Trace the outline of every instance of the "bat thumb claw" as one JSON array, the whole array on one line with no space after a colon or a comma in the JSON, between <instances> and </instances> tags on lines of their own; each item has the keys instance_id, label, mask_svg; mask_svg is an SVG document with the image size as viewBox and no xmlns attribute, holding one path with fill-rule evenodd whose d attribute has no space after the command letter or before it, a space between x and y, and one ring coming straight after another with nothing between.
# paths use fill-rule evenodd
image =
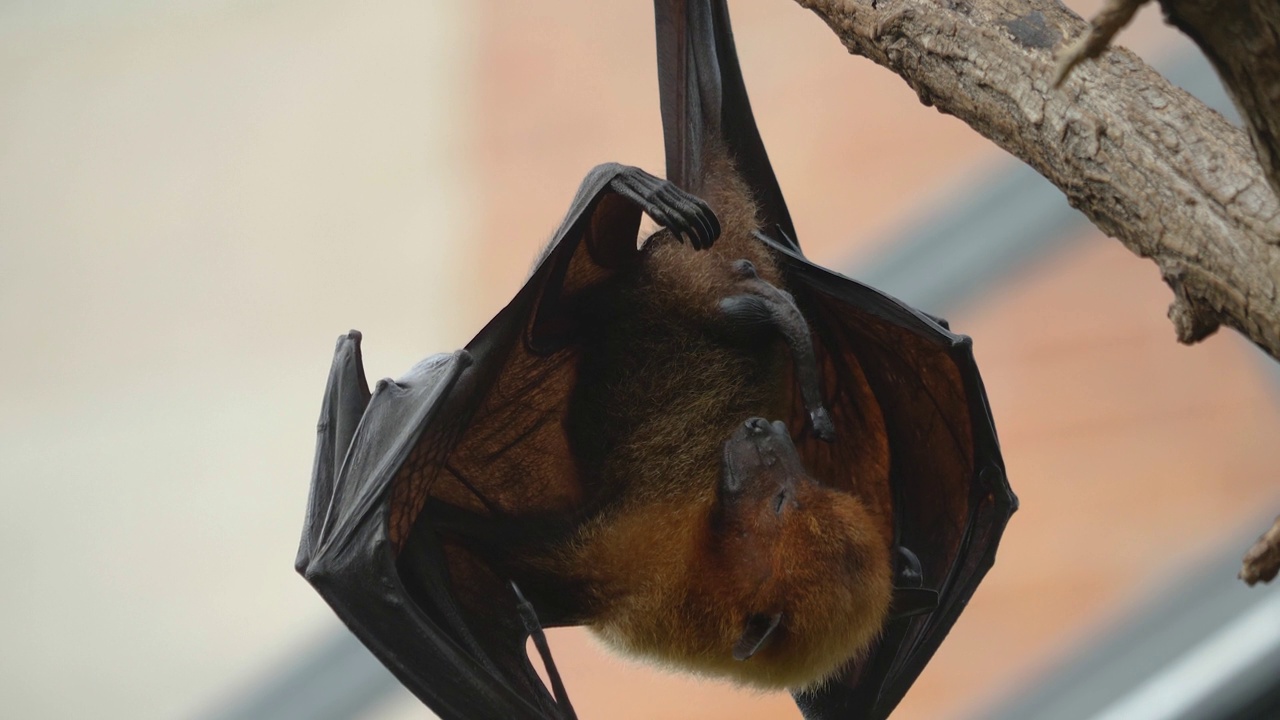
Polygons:
<instances>
[{"instance_id":1,"label":"bat thumb claw","mask_svg":"<svg viewBox=\"0 0 1280 720\"><path fill-rule=\"evenodd\" d=\"M834 441L835 437L835 428L829 413L825 407L820 406L810 412L810 421L815 436L824 441L829 443Z\"/></svg>"}]
</instances>

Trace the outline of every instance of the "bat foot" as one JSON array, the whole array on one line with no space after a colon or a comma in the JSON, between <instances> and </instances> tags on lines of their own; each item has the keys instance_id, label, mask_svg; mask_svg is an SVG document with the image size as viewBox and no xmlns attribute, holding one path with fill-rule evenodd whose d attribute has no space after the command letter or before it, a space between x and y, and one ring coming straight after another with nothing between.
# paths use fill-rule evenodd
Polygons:
<instances>
[{"instance_id":1,"label":"bat foot","mask_svg":"<svg viewBox=\"0 0 1280 720\"><path fill-rule=\"evenodd\" d=\"M719 220L711 209L703 200L688 193L669 181L658 178L638 168L630 166L620 166L618 173L610 183L611 189L635 203L658 224L669 230L682 242L687 242L699 251L709 249L721 233Z\"/></svg>"}]
</instances>

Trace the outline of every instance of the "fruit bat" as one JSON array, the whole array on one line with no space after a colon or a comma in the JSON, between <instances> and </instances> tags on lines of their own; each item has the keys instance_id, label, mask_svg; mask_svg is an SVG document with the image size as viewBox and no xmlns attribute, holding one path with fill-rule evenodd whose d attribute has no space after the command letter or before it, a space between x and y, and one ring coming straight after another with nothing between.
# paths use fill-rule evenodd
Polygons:
<instances>
[{"instance_id":1,"label":"fruit bat","mask_svg":"<svg viewBox=\"0 0 1280 720\"><path fill-rule=\"evenodd\" d=\"M339 338L322 406L312 484L296 566L350 628L409 689L443 718L574 718L574 713L541 628L585 624L611 645L673 665L759 687L788 687L806 719L886 718L932 656L992 563L1003 528L1017 504L1006 479L989 408L967 337L951 333L946 322L805 260L751 113L723 0L656 0L658 63L668 179L614 163L593 168L525 285L462 351L428 357L399 379L367 387L357 331ZM550 690L533 670L524 646L531 637L547 668ZM637 244L642 212L660 228Z\"/></svg>"}]
</instances>

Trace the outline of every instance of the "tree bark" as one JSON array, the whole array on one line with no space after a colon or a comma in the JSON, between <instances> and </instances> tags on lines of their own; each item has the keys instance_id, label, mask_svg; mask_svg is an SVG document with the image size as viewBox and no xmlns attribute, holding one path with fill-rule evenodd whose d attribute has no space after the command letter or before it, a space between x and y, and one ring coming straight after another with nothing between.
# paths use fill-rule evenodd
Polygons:
<instances>
[{"instance_id":1,"label":"tree bark","mask_svg":"<svg viewBox=\"0 0 1280 720\"><path fill-rule=\"evenodd\" d=\"M1269 582L1280 573L1280 517L1277 517L1272 527L1261 536L1244 556L1239 577L1251 586L1259 582Z\"/></svg>"},{"instance_id":2,"label":"tree bark","mask_svg":"<svg viewBox=\"0 0 1280 720\"><path fill-rule=\"evenodd\" d=\"M1280 204L1256 161L1244 133L1165 79L1125 49L1106 49L1095 62L1080 64L1060 88L1055 88L1054 48L1087 29L1083 20L1053 0L796 0L820 15L852 53L865 56L901 75L925 103L957 117L1044 175L1099 227L1141 256L1154 259L1175 295L1169 313L1181 342L1195 343L1226 323L1254 341L1274 358L1280 359ZM1245 4L1272 0L1168 0L1182 4Z\"/></svg>"},{"instance_id":3,"label":"tree bark","mask_svg":"<svg viewBox=\"0 0 1280 720\"><path fill-rule=\"evenodd\" d=\"M1280 3L1275 0L1160 0L1168 20L1194 40L1217 70L1245 121L1255 150L1274 192L1280 195Z\"/></svg>"},{"instance_id":4,"label":"tree bark","mask_svg":"<svg viewBox=\"0 0 1280 720\"><path fill-rule=\"evenodd\" d=\"M1252 143L1273 190L1280 195L1280 98L1280 5L1271 0L1159 0L1166 19L1193 39L1215 67L1246 124ZM1096 57L1108 46L1114 35L1130 21L1136 11L1150 0L1108 0L1102 10L1091 20L1089 29L1061 55L1057 80L1059 84L1078 62Z\"/></svg>"}]
</instances>

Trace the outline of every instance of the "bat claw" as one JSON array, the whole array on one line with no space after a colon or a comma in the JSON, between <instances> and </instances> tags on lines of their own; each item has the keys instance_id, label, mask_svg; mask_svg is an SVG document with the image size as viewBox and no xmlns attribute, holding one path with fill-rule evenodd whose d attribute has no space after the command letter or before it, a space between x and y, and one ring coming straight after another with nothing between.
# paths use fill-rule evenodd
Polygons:
<instances>
[{"instance_id":1,"label":"bat claw","mask_svg":"<svg viewBox=\"0 0 1280 720\"><path fill-rule=\"evenodd\" d=\"M815 436L827 443L833 442L835 438L835 428L829 413L825 407L820 406L810 411L810 422Z\"/></svg>"},{"instance_id":2,"label":"bat claw","mask_svg":"<svg viewBox=\"0 0 1280 720\"><path fill-rule=\"evenodd\" d=\"M921 562L916 554L905 546L899 545L895 547L896 559L896 586L907 588L922 588L924 578Z\"/></svg>"},{"instance_id":3,"label":"bat claw","mask_svg":"<svg viewBox=\"0 0 1280 720\"><path fill-rule=\"evenodd\" d=\"M624 165L611 184L613 190L635 203L658 224L672 232L673 236L697 250L705 250L711 247L720 234L720 224L711 208L702 200L686 192L671 182L656 177L638 168Z\"/></svg>"}]
</instances>

